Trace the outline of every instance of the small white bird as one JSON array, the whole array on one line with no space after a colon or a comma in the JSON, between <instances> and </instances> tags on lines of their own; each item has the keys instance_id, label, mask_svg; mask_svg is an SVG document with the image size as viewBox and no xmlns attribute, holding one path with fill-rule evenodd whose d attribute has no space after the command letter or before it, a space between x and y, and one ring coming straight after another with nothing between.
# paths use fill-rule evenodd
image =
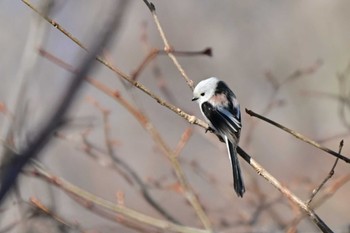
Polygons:
<instances>
[{"instance_id":1,"label":"small white bird","mask_svg":"<svg viewBox=\"0 0 350 233\"><path fill-rule=\"evenodd\" d=\"M198 83L193 92L193 97L192 101L198 101L201 111L212 130L217 134L221 141L225 142L226 144L233 171L233 178L235 191L239 197L242 197L245 191L245 188L240 168L236 150L239 141L241 128L241 118L240 107L235 95L229 87L222 81L215 77L211 77Z\"/></svg>"}]
</instances>

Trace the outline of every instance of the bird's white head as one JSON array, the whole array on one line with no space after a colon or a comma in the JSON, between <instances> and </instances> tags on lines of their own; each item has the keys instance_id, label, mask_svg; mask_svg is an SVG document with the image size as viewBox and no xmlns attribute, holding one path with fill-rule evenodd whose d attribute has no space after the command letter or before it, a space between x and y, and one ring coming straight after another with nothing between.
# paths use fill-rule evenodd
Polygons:
<instances>
[{"instance_id":1,"label":"bird's white head","mask_svg":"<svg viewBox=\"0 0 350 233\"><path fill-rule=\"evenodd\" d=\"M192 101L197 101L200 105L204 102L208 101L215 93L216 88L219 81L219 79L215 77L213 77L203 80L197 84L195 88L194 88Z\"/></svg>"}]
</instances>

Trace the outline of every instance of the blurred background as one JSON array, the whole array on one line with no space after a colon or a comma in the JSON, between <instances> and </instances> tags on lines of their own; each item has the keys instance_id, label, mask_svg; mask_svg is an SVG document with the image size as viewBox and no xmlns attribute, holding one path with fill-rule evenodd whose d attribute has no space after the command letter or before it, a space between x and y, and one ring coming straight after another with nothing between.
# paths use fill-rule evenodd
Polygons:
<instances>
[{"instance_id":1,"label":"blurred background","mask_svg":"<svg viewBox=\"0 0 350 233\"><path fill-rule=\"evenodd\" d=\"M196 83L208 77L215 76L225 81L235 93L240 101L243 115L243 126L240 145L268 171L303 200L307 200L311 192L326 177L334 162L334 157L307 144L264 122L253 119L244 112L245 107L262 114L336 151L342 138L346 142L341 154L350 155L349 137L350 133L350 52L350 2L345 0L327 1L323 0L305 1L210 1L196 0L166 1L154 0L158 17L168 39L175 51L200 51L210 47L214 56L178 56L179 61L190 78ZM156 218L165 219L142 196L136 186L131 184L110 165L114 162L106 154L105 125L110 131L110 142L116 154L140 177L154 199L183 225L202 228L197 216L176 186L176 178L169 161L159 149L145 129L126 109L104 93L85 83L69 114L69 122L53 139L40 156L40 161L54 174L98 196L114 202L120 201L126 206ZM198 126L193 126L137 89L127 86L112 72L99 63L90 77L103 83L123 96L146 115L170 148L175 149L185 130L191 131L191 136L178 157L189 182L198 196L217 232L284 232L290 229L291 223L299 211L245 162L241 161L247 192L242 200L233 193L231 170L225 147L216 137ZM42 122L55 107L72 75L69 71L50 61L38 53L39 48L55 56L76 68L86 52L35 13L21 1L3 0L0 4L0 78L1 128L3 135L12 121L14 130L13 141L19 151L40 128ZM108 51L104 54L112 64L127 74L134 72L152 48L164 49L163 44L149 10L142 0L128 0L121 24ZM86 232L139 232L122 224L108 220L83 207L59 189L37 178L22 175L18 186L23 200L35 197L66 219L79 225ZM98 36L108 17L115 1L66 1L52 1L48 15L89 48ZM165 55L158 55L136 78L153 92L182 109L202 119L198 106L191 101L192 92L170 59ZM350 210L347 203L350 186L346 181L339 189L332 189L338 180L349 175L349 166L340 160L335 170L335 175L326 185L332 196L315 211L336 232L349 232ZM11 195L1 211L0 231L21 219L21 209ZM49 227L56 221L40 216L27 223L34 232L46 224L52 232L60 232L60 228ZM306 218L295 226L301 232L318 232L313 224ZM31 2L44 12L44 6L50 2L44 0ZM23 228L19 222L5 232L19 232ZM87 153L86 140L96 148L94 155ZM103 110L110 112L108 125L103 117ZM21 93L19 101L14 101L16 93ZM35 221L45 221L37 226Z\"/></svg>"}]
</instances>

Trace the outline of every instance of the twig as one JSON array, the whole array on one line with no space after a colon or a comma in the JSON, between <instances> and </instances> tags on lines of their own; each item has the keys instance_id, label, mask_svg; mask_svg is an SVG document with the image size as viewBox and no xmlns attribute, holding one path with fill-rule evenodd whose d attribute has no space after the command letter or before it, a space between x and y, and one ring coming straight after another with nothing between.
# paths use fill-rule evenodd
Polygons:
<instances>
[{"instance_id":1,"label":"twig","mask_svg":"<svg viewBox=\"0 0 350 233\"><path fill-rule=\"evenodd\" d=\"M334 174L336 165L337 165L339 158L336 158L336 159L329 173L328 174L318 187L313 190L311 196L310 194L310 198L306 201L307 206L308 204L308 207L315 196L321 189L326 183ZM344 142L342 139L339 145L339 149L338 153L340 154L344 144Z\"/></svg>"},{"instance_id":2,"label":"twig","mask_svg":"<svg viewBox=\"0 0 350 233\"><path fill-rule=\"evenodd\" d=\"M208 233L211 231L197 229L176 224L163 220L157 219L141 213L130 208L126 207L122 205L118 205L94 195L74 185L63 179L53 175L47 171L42 168L37 167L34 173L34 175L45 180L59 188L68 194L71 194L89 203L92 203L105 209L121 215L132 220L163 230L168 231L186 233Z\"/></svg>"},{"instance_id":3,"label":"twig","mask_svg":"<svg viewBox=\"0 0 350 233\"><path fill-rule=\"evenodd\" d=\"M131 76L133 80L137 80L137 78L143 69L158 55L162 55L169 54L164 51L159 49L153 48L144 59L138 67L131 75ZM172 51L172 53L181 56L194 56L203 55L212 56L212 52L211 48L207 48L201 51Z\"/></svg>"},{"instance_id":4,"label":"twig","mask_svg":"<svg viewBox=\"0 0 350 233\"><path fill-rule=\"evenodd\" d=\"M312 202L311 204L313 208L317 208L327 200L334 195L335 192L342 187L348 182L350 181L350 174L348 174L341 177L339 178L334 182L335 183L326 189L325 190L321 197ZM295 232L293 230L298 223L305 217L305 213L303 212L302 212L295 217L288 226L285 232Z\"/></svg>"},{"instance_id":5,"label":"twig","mask_svg":"<svg viewBox=\"0 0 350 233\"><path fill-rule=\"evenodd\" d=\"M43 204L40 200L34 197L31 197L29 201L29 203L33 205L33 207L37 208L39 210L49 216L57 222L62 225L68 227L68 228L77 230L80 232L86 232L82 229L81 229L79 225L74 223L70 223L66 220L54 213L53 213L51 209Z\"/></svg>"},{"instance_id":6,"label":"twig","mask_svg":"<svg viewBox=\"0 0 350 233\"><path fill-rule=\"evenodd\" d=\"M189 78L184 70L173 53L173 50L165 35L163 28L161 26L160 22L156 13L156 11L155 7L153 3L148 1L149 0L143 0L149 9L152 15L157 28L159 32L160 36L163 41L165 48L164 46L164 51L168 54L169 58L173 61L174 64L180 72L183 77L188 85L191 89L192 91L194 88L194 82L190 79Z\"/></svg>"},{"instance_id":7,"label":"twig","mask_svg":"<svg viewBox=\"0 0 350 233\"><path fill-rule=\"evenodd\" d=\"M297 138L311 145L328 153L348 163L350 163L350 159L330 149L320 145L316 142L306 137L301 134L282 125L263 116L256 113L251 110L246 109L246 113L253 117L256 117L273 125L283 130Z\"/></svg>"},{"instance_id":8,"label":"twig","mask_svg":"<svg viewBox=\"0 0 350 233\"><path fill-rule=\"evenodd\" d=\"M142 71L149 63L150 62L159 54L160 50L158 49L152 49L146 57L141 63L135 71L131 74L132 80L136 81L139 75Z\"/></svg>"},{"instance_id":9,"label":"twig","mask_svg":"<svg viewBox=\"0 0 350 233\"><path fill-rule=\"evenodd\" d=\"M37 155L50 139L51 134L62 124L62 120L66 112L69 108L81 85L85 77L93 67L95 63L95 58L109 42L114 31L118 28L118 24L123 12L123 5L125 5L127 1L120 1L120 4L115 4L116 8L113 11L113 16L107 26L102 33L99 34L99 38L95 43L93 48L89 54L84 58L77 73L73 75L70 83L56 109L51 116L47 119L42 128L29 146L21 153L16 156L12 165L8 167L6 172L2 179L0 193L0 204L3 201L5 196L11 187L14 185L17 178L23 167L33 158Z\"/></svg>"}]
</instances>

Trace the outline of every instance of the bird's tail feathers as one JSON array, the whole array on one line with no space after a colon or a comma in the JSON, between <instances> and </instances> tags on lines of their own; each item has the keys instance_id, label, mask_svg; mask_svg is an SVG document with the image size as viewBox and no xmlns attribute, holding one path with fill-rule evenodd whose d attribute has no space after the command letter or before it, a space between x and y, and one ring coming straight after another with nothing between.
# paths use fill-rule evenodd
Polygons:
<instances>
[{"instance_id":1,"label":"bird's tail feathers","mask_svg":"<svg viewBox=\"0 0 350 233\"><path fill-rule=\"evenodd\" d=\"M225 139L225 140L231 163L232 167L233 177L234 189L236 193L239 197L243 197L244 191L245 193L245 188L242 175L241 176L241 171L238 158L237 156L236 145L235 145L228 140L226 136Z\"/></svg>"}]
</instances>

